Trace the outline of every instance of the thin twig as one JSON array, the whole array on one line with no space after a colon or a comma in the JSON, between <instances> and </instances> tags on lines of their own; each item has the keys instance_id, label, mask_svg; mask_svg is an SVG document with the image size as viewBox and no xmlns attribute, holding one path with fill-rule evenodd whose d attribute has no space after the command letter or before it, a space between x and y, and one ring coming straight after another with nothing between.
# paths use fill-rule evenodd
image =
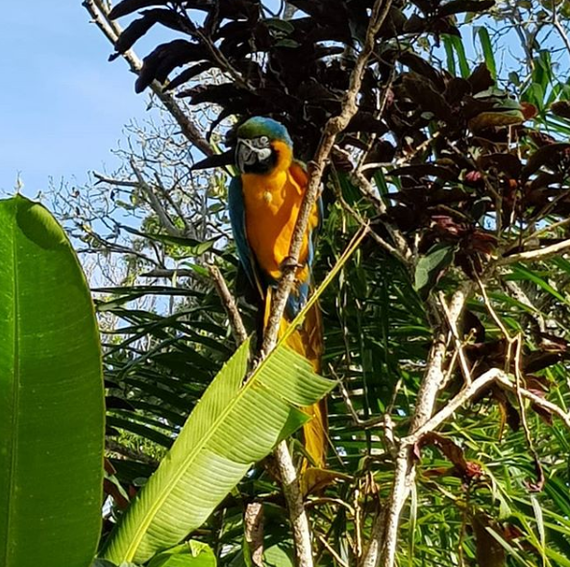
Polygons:
<instances>
[{"instance_id":1,"label":"thin twig","mask_svg":"<svg viewBox=\"0 0 570 567\"><path fill-rule=\"evenodd\" d=\"M320 534L317 534L317 537L323 545L331 554L338 564L339 563L342 567L349 567L348 565L340 556L328 542L325 537Z\"/></svg>"},{"instance_id":2,"label":"thin twig","mask_svg":"<svg viewBox=\"0 0 570 567\"><path fill-rule=\"evenodd\" d=\"M556 243L546 247L505 256L497 260L497 265L509 265L517 262L530 261L536 261L543 260L555 255L559 255L566 252L570 249L570 238L561 242Z\"/></svg>"},{"instance_id":3,"label":"thin twig","mask_svg":"<svg viewBox=\"0 0 570 567\"><path fill-rule=\"evenodd\" d=\"M247 339L248 335L244 325L235 300L230 292L222 275L218 268L216 266L210 265L208 268L228 316L231 328L235 338L239 344L243 343Z\"/></svg>"},{"instance_id":4,"label":"thin twig","mask_svg":"<svg viewBox=\"0 0 570 567\"><path fill-rule=\"evenodd\" d=\"M458 410L475 397L492 383L507 376L502 369L492 368L471 382L468 386L463 389L438 412L411 435L401 440L402 443L410 445L419 441L426 433L434 431Z\"/></svg>"},{"instance_id":5,"label":"thin twig","mask_svg":"<svg viewBox=\"0 0 570 567\"><path fill-rule=\"evenodd\" d=\"M183 232L176 227L171 220L167 212L162 205L151 186L146 181L142 173L135 164L133 159L131 159L130 164L131 168L137 179L138 186L148 199L149 205L156 214L163 228L172 236L179 237L183 236Z\"/></svg>"},{"instance_id":6,"label":"thin twig","mask_svg":"<svg viewBox=\"0 0 570 567\"><path fill-rule=\"evenodd\" d=\"M522 387L519 390L521 396L527 399L537 406L557 416L562 420L566 427L570 430L570 413L566 412L557 405ZM498 377L498 382L506 389L514 393L516 392L517 386L505 375Z\"/></svg>"},{"instance_id":7,"label":"thin twig","mask_svg":"<svg viewBox=\"0 0 570 567\"><path fill-rule=\"evenodd\" d=\"M373 186L363 173L357 170L352 177L361 190L364 195L375 207L380 215L384 215L387 209L384 203L375 193ZM413 255L411 250L405 238L400 230L388 223L384 223L384 227L389 234L395 246L394 247L397 252L397 257L405 263L409 264Z\"/></svg>"},{"instance_id":8,"label":"thin twig","mask_svg":"<svg viewBox=\"0 0 570 567\"><path fill-rule=\"evenodd\" d=\"M521 419L521 423L526 442L533 459L537 476L537 481L529 486L536 490L542 490L545 482L544 470L540 462L540 459L534 445L528 423L525 406L523 402L523 398L521 390L523 382L522 359L522 354L523 338L520 333L516 338L515 361L515 391L519 407Z\"/></svg>"},{"instance_id":9,"label":"thin twig","mask_svg":"<svg viewBox=\"0 0 570 567\"><path fill-rule=\"evenodd\" d=\"M452 319L443 293L439 293L439 297L442 309L445 315L455 344L455 348L460 361L460 365L465 382L468 384L472 382L471 372L465 353L462 342L457 329L457 322Z\"/></svg>"}]
</instances>

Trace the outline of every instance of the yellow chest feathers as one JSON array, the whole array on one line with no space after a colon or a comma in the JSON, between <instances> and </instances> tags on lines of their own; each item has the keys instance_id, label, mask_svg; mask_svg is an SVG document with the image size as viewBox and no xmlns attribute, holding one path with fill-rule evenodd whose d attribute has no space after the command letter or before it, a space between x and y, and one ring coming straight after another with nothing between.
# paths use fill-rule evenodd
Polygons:
<instances>
[{"instance_id":1,"label":"yellow chest feathers","mask_svg":"<svg viewBox=\"0 0 570 567\"><path fill-rule=\"evenodd\" d=\"M288 171L278 171L271 175L262 175L246 174L242 176L247 239L255 257L262 270L269 274L273 279L278 279L280 275L280 266L288 255L292 234L294 229L303 195L303 191ZM306 261L308 247L304 245L301 251L300 262Z\"/></svg>"}]
</instances>

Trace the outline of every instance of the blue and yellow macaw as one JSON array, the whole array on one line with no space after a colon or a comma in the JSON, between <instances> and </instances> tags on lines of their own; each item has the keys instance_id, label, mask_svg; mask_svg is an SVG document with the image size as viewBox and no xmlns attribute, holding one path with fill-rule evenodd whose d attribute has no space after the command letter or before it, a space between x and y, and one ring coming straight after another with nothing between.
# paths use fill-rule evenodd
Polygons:
<instances>
[{"instance_id":1,"label":"blue and yellow macaw","mask_svg":"<svg viewBox=\"0 0 570 567\"><path fill-rule=\"evenodd\" d=\"M233 178L229 187L229 212L240 261L250 281L265 303L264 326L268 319L272 292L281 277L281 268L288 259L291 239L308 180L305 165L294 159L292 140L286 128L275 120L263 117L255 117L248 120L238 128L235 160L239 175ZM306 303L312 283L312 265L314 258L314 238L320 222L320 203L313 208L300 252L295 285L288 298L281 333L286 329L287 321L292 321ZM310 360L316 372L320 372L323 346L320 309L316 305L307 315L303 324L288 340L289 346ZM327 443L327 426L326 401L305 409L314 418L304 426L305 449L318 467L325 467Z\"/></svg>"}]
</instances>

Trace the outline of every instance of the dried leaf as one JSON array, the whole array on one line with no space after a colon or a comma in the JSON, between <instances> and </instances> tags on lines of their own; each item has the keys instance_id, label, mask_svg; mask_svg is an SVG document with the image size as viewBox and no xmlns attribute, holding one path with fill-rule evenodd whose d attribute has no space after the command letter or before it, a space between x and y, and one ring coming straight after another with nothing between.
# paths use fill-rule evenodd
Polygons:
<instances>
[{"instance_id":1,"label":"dried leaf","mask_svg":"<svg viewBox=\"0 0 570 567\"><path fill-rule=\"evenodd\" d=\"M492 528L492 524L490 518L486 515L482 513L475 513L470 520L473 528L476 545L476 553L477 563L479 567L504 567L506 564L506 557L504 549L501 545L489 532Z\"/></svg>"},{"instance_id":2,"label":"dried leaf","mask_svg":"<svg viewBox=\"0 0 570 567\"><path fill-rule=\"evenodd\" d=\"M490 128L495 128L522 124L525 120L524 113L520 110L515 110L499 111L495 111L483 112L470 120L469 123L469 128L475 133L477 133Z\"/></svg>"}]
</instances>

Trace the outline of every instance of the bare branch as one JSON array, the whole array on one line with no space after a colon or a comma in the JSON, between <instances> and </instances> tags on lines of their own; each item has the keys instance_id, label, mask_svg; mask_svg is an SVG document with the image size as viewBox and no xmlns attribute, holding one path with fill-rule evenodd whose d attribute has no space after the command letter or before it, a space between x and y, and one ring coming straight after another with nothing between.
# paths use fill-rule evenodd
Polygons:
<instances>
[{"instance_id":1,"label":"bare branch","mask_svg":"<svg viewBox=\"0 0 570 567\"><path fill-rule=\"evenodd\" d=\"M248 335L244 325L235 300L231 294L221 273L216 266L210 265L208 268L227 314L233 334L239 344L243 343L247 338Z\"/></svg>"},{"instance_id":2,"label":"bare branch","mask_svg":"<svg viewBox=\"0 0 570 567\"><path fill-rule=\"evenodd\" d=\"M514 254L500 258L497 263L499 265L509 265L517 262L530 261L536 261L543 260L555 255L559 255L566 252L570 249L570 238L561 242L556 243L546 247Z\"/></svg>"},{"instance_id":3,"label":"bare branch","mask_svg":"<svg viewBox=\"0 0 570 567\"><path fill-rule=\"evenodd\" d=\"M251 561L254 567L263 567L263 556L264 548L263 544L264 522L263 505L259 502L252 502L247 505L244 516L245 530L245 539L249 548L250 552Z\"/></svg>"},{"instance_id":4,"label":"bare branch","mask_svg":"<svg viewBox=\"0 0 570 567\"><path fill-rule=\"evenodd\" d=\"M384 567L393 567L395 561L399 521L402 509L410 493L415 477L415 464L409 445L401 442L397 454L395 474L391 494L382 512L378 513L373 524L370 540L360 567L375 567L380 564ZM441 329L434 338L425 374L420 387L409 435L412 436L425 425L432 416L439 391L445 378L444 368L446 355L446 333ZM472 282L467 282L453 295L447 310L448 321L456 324L462 313L465 303L473 288ZM432 304L433 311L437 310L437 304Z\"/></svg>"},{"instance_id":5,"label":"bare branch","mask_svg":"<svg viewBox=\"0 0 570 567\"><path fill-rule=\"evenodd\" d=\"M297 475L291 456L290 452L285 441L282 441L276 448L274 452L281 479L284 494L287 504L289 515L291 521L295 546L298 567L313 567L313 562L311 540L311 532L306 511L305 509Z\"/></svg>"},{"instance_id":6,"label":"bare branch","mask_svg":"<svg viewBox=\"0 0 570 567\"><path fill-rule=\"evenodd\" d=\"M567 428L570 429L570 413L565 411L557 405L545 399L522 387L519 387L518 390L521 396L527 399L537 406L558 416L564 423ZM512 382L506 375L504 375L498 378L498 382L506 389L514 393L517 391L517 385Z\"/></svg>"},{"instance_id":7,"label":"bare branch","mask_svg":"<svg viewBox=\"0 0 570 567\"><path fill-rule=\"evenodd\" d=\"M153 211L156 213L161 224L170 235L177 237L183 236L183 232L176 227L172 222L166 211L155 194L153 189L146 181L143 175L137 167L133 160L131 158L130 163L131 168L137 179L138 185L145 195L147 196L149 204Z\"/></svg>"},{"instance_id":8,"label":"bare branch","mask_svg":"<svg viewBox=\"0 0 570 567\"><path fill-rule=\"evenodd\" d=\"M317 200L324 171L337 137L346 127L358 110L357 99L361 86L365 67L374 49L376 36L389 11L391 0L376 0L372 12L366 35L366 39L350 77L349 89L345 95L340 114L327 122L318 148L313 161L309 165L309 182L299 211L295 228L291 240L288 266L284 267L278 289L274 295L269 319L264 335L261 352L261 359L265 358L275 347L279 328L289 294L294 282L299 255L307 228L311 212ZM292 524L297 558L299 567L313 567L311 543L311 532L295 469L286 443L282 442L275 450L275 454L283 481L283 487Z\"/></svg>"}]
</instances>

